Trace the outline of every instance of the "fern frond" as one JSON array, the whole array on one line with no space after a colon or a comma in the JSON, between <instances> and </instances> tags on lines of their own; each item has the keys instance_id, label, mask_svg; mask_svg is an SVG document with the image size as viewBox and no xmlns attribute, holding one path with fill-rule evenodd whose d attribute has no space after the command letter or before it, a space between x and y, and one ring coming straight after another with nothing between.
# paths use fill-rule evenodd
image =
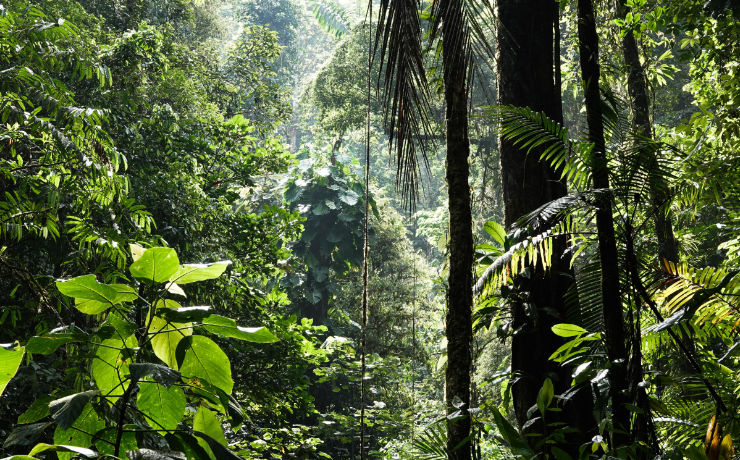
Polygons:
<instances>
[{"instance_id":1,"label":"fern frond","mask_svg":"<svg viewBox=\"0 0 740 460\"><path fill-rule=\"evenodd\" d=\"M447 439L446 426L443 419L434 422L427 426L426 428L413 443L415 454L414 458L425 460L447 460Z\"/></svg>"},{"instance_id":2,"label":"fern frond","mask_svg":"<svg viewBox=\"0 0 740 460\"><path fill-rule=\"evenodd\" d=\"M318 24L329 34L337 38L341 38L350 29L349 16L344 8L336 2L332 0L310 0L309 6Z\"/></svg>"},{"instance_id":3,"label":"fern frond","mask_svg":"<svg viewBox=\"0 0 740 460\"><path fill-rule=\"evenodd\" d=\"M579 190L584 190L589 188L591 181L590 155L593 147L590 143L572 141L568 136L568 129L547 117L544 113L534 111L530 109L512 106L494 106L483 108L486 114L500 123L501 136L529 153L536 148L543 149L539 159L548 163L552 168L560 173L561 179L565 180Z\"/></svg>"},{"instance_id":4,"label":"fern frond","mask_svg":"<svg viewBox=\"0 0 740 460\"><path fill-rule=\"evenodd\" d=\"M671 262L665 262L665 268L671 277L658 291L654 297L668 315L672 315L666 322L672 321L687 320L696 317L695 324L702 326L708 323L716 324L722 321L728 321L736 328L740 323L740 276L737 276L740 270L728 270L721 268L707 267L700 269L696 269L686 264L675 264Z\"/></svg>"}]
</instances>

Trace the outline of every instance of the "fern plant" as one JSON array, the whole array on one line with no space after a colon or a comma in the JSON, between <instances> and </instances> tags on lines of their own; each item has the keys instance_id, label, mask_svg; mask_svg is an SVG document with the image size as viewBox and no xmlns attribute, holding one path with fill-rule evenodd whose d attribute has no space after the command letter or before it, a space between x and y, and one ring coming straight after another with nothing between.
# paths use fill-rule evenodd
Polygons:
<instances>
[{"instance_id":1,"label":"fern plant","mask_svg":"<svg viewBox=\"0 0 740 460\"><path fill-rule=\"evenodd\" d=\"M553 239L565 237L570 241L569 254L576 273L576 281L566 296L569 320L581 326L584 334L601 332L601 271L596 256L598 249L593 227L595 208L602 198L609 198L615 205L621 268L620 280L625 317L631 332L629 340L633 355L653 357L656 350L663 354L672 350L680 351L692 365L683 379L671 380L657 367L644 376L635 357L629 363L647 391L650 408L635 406L634 424L638 413L652 410L656 432L662 435L666 446L700 447L700 430L716 411L727 433L737 438L737 405L740 375L721 364L711 350L717 342L726 347L724 360L736 349L732 339L739 323L737 295L740 282L737 270L714 267L695 269L686 264L665 263L661 268L651 262L650 251L654 247L644 230L656 208L650 199L650 187L659 184L666 187L675 182L675 166L666 161L655 161L657 150L665 147L660 143L625 134L625 122L618 109L618 103L606 101L604 105L617 108L607 112L607 127L611 129L611 155L608 159L612 177L610 190L590 189L591 144L570 139L567 130L543 115L525 108L499 107L489 109L487 113L500 123L501 135L529 152L536 148L541 151L540 160L548 162L575 191L564 197L544 205L519 219L507 234L490 232L496 244L479 245L478 281L475 286L478 321L489 321L498 315L499 297L510 292L513 278L537 267L547 270L551 266ZM597 391L596 400L607 393L602 346L599 339L584 348L585 343L571 348L573 355L562 351L551 358L578 366L574 384L591 381ZM675 398L692 401L693 411L681 403L663 404ZM636 401L641 390L635 385L631 398ZM695 348L687 347L686 340L694 340ZM501 226L490 222L489 228ZM667 428L678 424L681 429Z\"/></svg>"}]
</instances>

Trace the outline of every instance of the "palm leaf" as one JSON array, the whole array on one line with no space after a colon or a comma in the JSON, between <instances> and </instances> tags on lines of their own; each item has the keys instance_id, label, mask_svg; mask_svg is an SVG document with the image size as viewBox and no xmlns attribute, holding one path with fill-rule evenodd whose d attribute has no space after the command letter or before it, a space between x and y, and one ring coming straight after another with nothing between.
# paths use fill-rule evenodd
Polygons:
<instances>
[{"instance_id":1,"label":"palm leaf","mask_svg":"<svg viewBox=\"0 0 740 460\"><path fill-rule=\"evenodd\" d=\"M593 147L590 143L573 141L569 138L568 129L549 118L543 112L536 112L530 109L512 106L493 106L484 108L484 113L500 123L501 137L512 142L528 153L537 148L541 149L540 159L548 163L554 170L559 172L562 179L573 185L576 189L585 190L589 188L591 181L590 155Z\"/></svg>"},{"instance_id":2,"label":"palm leaf","mask_svg":"<svg viewBox=\"0 0 740 460\"><path fill-rule=\"evenodd\" d=\"M427 426L417 439L414 440L413 445L415 450L414 454L414 458L425 460L447 460L447 437L445 419L434 422Z\"/></svg>"},{"instance_id":3,"label":"palm leaf","mask_svg":"<svg viewBox=\"0 0 740 460\"><path fill-rule=\"evenodd\" d=\"M349 18L346 10L334 0L309 0L309 6L318 24L328 33L337 38L341 38L350 28Z\"/></svg>"},{"instance_id":4,"label":"palm leaf","mask_svg":"<svg viewBox=\"0 0 740 460\"><path fill-rule=\"evenodd\" d=\"M385 111L385 122L389 135L390 152L395 152L395 158L397 171L396 184L407 203L413 204L417 197L420 170L422 165L428 170L428 160L426 156L426 140L432 131L429 115L430 110L429 101L430 97L424 64L424 54L422 44L422 33L418 13L421 6L418 0L381 0L374 47L380 59L379 77L382 81Z\"/></svg>"}]
</instances>

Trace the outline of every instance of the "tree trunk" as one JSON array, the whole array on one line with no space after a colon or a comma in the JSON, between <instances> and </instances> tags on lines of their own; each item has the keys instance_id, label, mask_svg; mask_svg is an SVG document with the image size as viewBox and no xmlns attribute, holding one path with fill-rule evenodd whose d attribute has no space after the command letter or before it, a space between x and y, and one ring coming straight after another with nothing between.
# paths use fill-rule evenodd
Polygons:
<instances>
[{"instance_id":1,"label":"tree trunk","mask_svg":"<svg viewBox=\"0 0 740 460\"><path fill-rule=\"evenodd\" d=\"M618 257L614 227L611 196L603 194L597 203L596 220L602 276L602 290L603 314L607 355L610 364L609 377L613 427L612 436L612 448L627 445L629 437L629 415L625 402L625 397L628 389L626 369L627 359L619 281ZM593 185L597 189L609 189L609 182L599 85L600 74L598 46L598 36L596 30L595 17L591 0L578 0L578 29L580 62L584 87L589 141L593 143L592 162Z\"/></svg>"},{"instance_id":2,"label":"tree trunk","mask_svg":"<svg viewBox=\"0 0 740 460\"><path fill-rule=\"evenodd\" d=\"M668 211L669 197L666 180L657 172L658 166L656 154L648 148L643 153L645 159L649 164L649 190L654 222L658 244L658 262L662 266L664 259L678 263L678 245L673 232L671 217ZM652 138L652 127L649 112L649 105L646 78L640 62L638 49L634 35L631 31L627 31L621 43L628 75L628 90L633 116L633 125L639 137ZM624 0L617 0L617 13L620 18L624 19L629 8L624 4Z\"/></svg>"},{"instance_id":3,"label":"tree trunk","mask_svg":"<svg viewBox=\"0 0 740 460\"><path fill-rule=\"evenodd\" d=\"M445 391L446 409L448 415L462 409L461 417L447 420L448 439L447 444L449 458L456 460L469 460L471 456L471 443L469 439L471 428L471 420L468 411L470 404L470 386L472 331L471 311L472 307L472 272L473 256L472 223L468 161L470 149L468 137L467 100L467 78L463 36L461 32L462 14L460 2L452 2L443 23L443 37L444 41L443 56L447 135L446 177L448 188L450 239L449 247L450 253L446 319L447 351L448 360L445 378Z\"/></svg>"},{"instance_id":4,"label":"tree trunk","mask_svg":"<svg viewBox=\"0 0 740 460\"><path fill-rule=\"evenodd\" d=\"M554 376L555 393L564 393L571 385L571 370L549 360L549 356L562 344L562 340L551 332L552 325L566 321L565 314L564 295L572 283L573 278L568 259L563 257L567 242L562 238L554 241L552 267L546 272L539 267L529 276L520 276L515 280L520 296L510 301L513 316L512 371L520 376L512 388L515 413L519 427L523 426L529 419L527 412L534 405L545 377ZM497 34L498 104L526 107L542 113L559 122L562 118L561 100L558 88L559 50L555 51L554 33L558 10L557 6L540 0L499 0L497 7L500 22ZM535 150L529 154L500 137L499 145L504 203L505 224L509 229L518 218L543 204L565 195L567 190L558 173L545 163L539 161L539 151ZM578 447L594 435L596 426L592 416L592 402L590 388L578 392L561 414L548 413L548 422L565 421L569 426L581 429L579 433L571 436L560 446L576 457ZM530 427L529 432L544 433L547 428L541 423Z\"/></svg>"}]
</instances>

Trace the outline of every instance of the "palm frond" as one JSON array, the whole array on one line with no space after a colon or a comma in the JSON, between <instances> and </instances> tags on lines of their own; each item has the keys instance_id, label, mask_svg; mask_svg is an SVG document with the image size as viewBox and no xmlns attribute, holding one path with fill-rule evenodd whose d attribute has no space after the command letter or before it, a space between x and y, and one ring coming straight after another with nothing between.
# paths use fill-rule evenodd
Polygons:
<instances>
[{"instance_id":1,"label":"palm frond","mask_svg":"<svg viewBox=\"0 0 740 460\"><path fill-rule=\"evenodd\" d=\"M414 440L413 445L415 450L414 454L414 458L425 460L447 460L447 433L446 431L445 418L434 422L427 426L417 439Z\"/></svg>"},{"instance_id":2,"label":"palm frond","mask_svg":"<svg viewBox=\"0 0 740 460\"><path fill-rule=\"evenodd\" d=\"M511 106L493 106L484 108L484 113L500 123L501 136L529 153L536 148L543 149L539 159L548 163L552 168L560 173L560 178L567 181L579 190L585 190L589 188L591 181L590 155L593 147L590 143L573 141L568 137L568 129L549 118L546 114L526 108Z\"/></svg>"},{"instance_id":3,"label":"palm frond","mask_svg":"<svg viewBox=\"0 0 740 460\"><path fill-rule=\"evenodd\" d=\"M523 272L528 265L534 267L539 264L546 271L552 264L552 254L553 239L565 236L577 236L581 233L579 219L575 218L576 214L585 209L590 212L599 197L610 191L598 189L571 194L546 203L533 211L521 217L507 237L508 246L503 254L495 254L490 264L479 270L478 279L474 287L474 295L484 300L512 278Z\"/></svg>"},{"instance_id":4,"label":"palm frond","mask_svg":"<svg viewBox=\"0 0 740 460\"><path fill-rule=\"evenodd\" d=\"M602 311L602 284L601 265L598 260L593 260L577 268L575 275L575 282L569 288L565 295L566 315L567 321L581 326L591 332L596 332L604 330Z\"/></svg>"},{"instance_id":5,"label":"palm frond","mask_svg":"<svg viewBox=\"0 0 740 460\"><path fill-rule=\"evenodd\" d=\"M338 3L332 0L310 0L309 6L318 24L328 33L337 38L341 38L349 30L350 26L349 18L346 10Z\"/></svg>"},{"instance_id":6,"label":"palm frond","mask_svg":"<svg viewBox=\"0 0 740 460\"><path fill-rule=\"evenodd\" d=\"M383 89L386 127L389 132L389 144L391 152L395 152L395 158L397 170L396 184L408 204L413 205L418 194L419 172L422 166L428 170L428 160L426 156L426 139L432 131L429 115L430 109L429 101L430 97L423 60L422 31L419 20L418 12L421 6L418 0L381 0L374 47L380 60L379 77Z\"/></svg>"},{"instance_id":7,"label":"palm frond","mask_svg":"<svg viewBox=\"0 0 740 460\"><path fill-rule=\"evenodd\" d=\"M664 148L664 144L642 136L630 134L619 148L613 163L611 179L615 195L622 197L627 204L634 201L637 205L642 202L647 202L650 197L660 196L668 198L672 193L668 185L676 179L676 167L673 161L660 154ZM664 207L670 203L663 203Z\"/></svg>"},{"instance_id":8,"label":"palm frond","mask_svg":"<svg viewBox=\"0 0 740 460\"><path fill-rule=\"evenodd\" d=\"M656 301L670 317L666 319L665 323L655 328L659 330L683 320L688 320L695 317L695 324L702 326L709 323L714 324L724 321L729 321L734 328L740 324L740 270L728 270L721 268L707 267L700 269L696 269L686 264L675 264L671 262L665 262L665 270L671 276L657 291L654 297Z\"/></svg>"}]
</instances>

